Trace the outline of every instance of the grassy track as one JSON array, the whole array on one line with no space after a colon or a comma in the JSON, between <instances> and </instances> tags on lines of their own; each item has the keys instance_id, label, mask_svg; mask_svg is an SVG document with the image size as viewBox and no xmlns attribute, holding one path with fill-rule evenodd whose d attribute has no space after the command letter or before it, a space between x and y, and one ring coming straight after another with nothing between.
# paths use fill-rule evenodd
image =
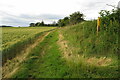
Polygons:
<instances>
[{"instance_id":1,"label":"grassy track","mask_svg":"<svg viewBox=\"0 0 120 80\"><path fill-rule=\"evenodd\" d=\"M18 70L21 63L25 61L23 60L26 60L26 58L34 47L36 47L36 45L39 45L37 44L44 40L44 37L48 35L50 32L46 32L40 36L35 42L36 43L34 43L30 45L28 46L30 47L28 47L22 51L23 52L16 57L11 60L7 61L3 67L2 68L3 77L5 78L9 78L9 76L10 76L16 72Z\"/></svg>"},{"instance_id":2,"label":"grassy track","mask_svg":"<svg viewBox=\"0 0 120 80\"><path fill-rule=\"evenodd\" d=\"M34 48L34 49L27 58L27 60L22 64L20 70L19 68L18 72L11 77L16 78L51 78L49 77L54 78L60 78L66 76L67 66L66 67L64 59L61 58L61 53L59 49L59 46L57 45L58 37L58 32L52 32L54 33L50 33L44 40L44 41Z\"/></svg>"}]
</instances>

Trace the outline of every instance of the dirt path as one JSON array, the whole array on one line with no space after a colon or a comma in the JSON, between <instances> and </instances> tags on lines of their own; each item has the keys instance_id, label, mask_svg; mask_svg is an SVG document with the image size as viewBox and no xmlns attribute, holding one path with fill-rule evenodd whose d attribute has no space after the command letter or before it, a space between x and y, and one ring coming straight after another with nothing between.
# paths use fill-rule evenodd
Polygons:
<instances>
[{"instance_id":1,"label":"dirt path","mask_svg":"<svg viewBox=\"0 0 120 80\"><path fill-rule=\"evenodd\" d=\"M74 48L72 46L68 46L68 41L64 40L64 37L61 32L59 32L59 36L58 45L60 46L60 50L61 50L63 54L62 53L64 60L65 58L67 62L78 63L79 63L80 60L81 62L82 57L81 59L80 55L73 53L73 50ZM73 49L72 49L72 48L73 48Z\"/></svg>"},{"instance_id":2,"label":"dirt path","mask_svg":"<svg viewBox=\"0 0 120 80\"><path fill-rule=\"evenodd\" d=\"M68 41L65 41L63 36L60 32L59 37L59 39L58 43L60 46L60 48L63 52L63 56L67 59L71 56L72 52L68 47L67 42Z\"/></svg>"},{"instance_id":3,"label":"dirt path","mask_svg":"<svg viewBox=\"0 0 120 80\"><path fill-rule=\"evenodd\" d=\"M22 50L22 53L13 59L8 61L7 60L7 64L6 62L5 64L2 68L2 74L3 72L2 77L5 78L10 78L10 76L11 76L20 68L20 64L26 60L26 58L33 48L38 45L38 44L44 40L44 38L51 32L46 32L38 38L35 42L36 43L34 43L28 46L30 47L26 48L23 52Z\"/></svg>"},{"instance_id":4,"label":"dirt path","mask_svg":"<svg viewBox=\"0 0 120 80\"><path fill-rule=\"evenodd\" d=\"M68 45L68 41L64 40L64 37L61 32L59 32L59 36L58 45L60 46L60 50L61 50L63 54L62 53L63 57L64 58L68 61L77 62L79 58L78 59L79 55L77 55L73 54L73 51L71 47L69 46Z\"/></svg>"}]
</instances>

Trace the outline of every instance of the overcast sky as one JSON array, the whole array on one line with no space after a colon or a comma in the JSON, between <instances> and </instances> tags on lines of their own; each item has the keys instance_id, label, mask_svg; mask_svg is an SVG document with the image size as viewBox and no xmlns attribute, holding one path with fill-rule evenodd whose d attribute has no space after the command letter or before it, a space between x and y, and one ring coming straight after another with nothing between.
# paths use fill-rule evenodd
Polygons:
<instances>
[{"instance_id":1,"label":"overcast sky","mask_svg":"<svg viewBox=\"0 0 120 80\"><path fill-rule=\"evenodd\" d=\"M27 26L32 22L39 22L43 20L46 23L52 23L53 21L57 21L59 19L65 18L64 17L69 15L74 12L79 11L86 15L85 19L89 20L94 19L95 19L100 15L97 13L101 11L99 10L109 10L114 9L110 6L105 5L108 4L109 4L117 6L119 0L0 0L0 25L4 25L19 26Z\"/></svg>"}]
</instances>

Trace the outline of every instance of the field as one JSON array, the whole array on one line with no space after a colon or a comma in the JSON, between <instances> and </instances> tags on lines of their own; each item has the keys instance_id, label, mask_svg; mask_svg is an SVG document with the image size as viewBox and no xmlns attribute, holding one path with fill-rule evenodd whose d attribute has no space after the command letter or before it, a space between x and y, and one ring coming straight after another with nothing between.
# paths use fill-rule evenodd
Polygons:
<instances>
[{"instance_id":1,"label":"field","mask_svg":"<svg viewBox=\"0 0 120 80\"><path fill-rule=\"evenodd\" d=\"M43 32L56 28L54 27L37 27L33 28L35 27L30 28L24 27L26 28L17 28L14 27L10 28L2 28L2 46L3 60L3 65L5 61L6 62L7 59L11 59L13 58L18 54L25 48L30 44L34 42L34 40L38 38L42 33Z\"/></svg>"},{"instance_id":2,"label":"field","mask_svg":"<svg viewBox=\"0 0 120 80\"><path fill-rule=\"evenodd\" d=\"M25 28L27 27L23 28L2 28L2 49L4 49L10 47L10 46L15 44L16 43L20 41L22 41L26 39L34 37L35 35L41 32L47 31L55 28L53 27L40 27L42 28L37 27L33 28L35 27L29 28Z\"/></svg>"}]
</instances>

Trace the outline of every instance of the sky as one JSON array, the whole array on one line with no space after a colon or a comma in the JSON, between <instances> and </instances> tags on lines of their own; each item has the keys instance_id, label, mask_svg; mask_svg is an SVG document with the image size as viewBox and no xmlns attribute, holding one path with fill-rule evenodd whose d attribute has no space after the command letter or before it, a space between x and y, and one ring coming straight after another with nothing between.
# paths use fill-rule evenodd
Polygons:
<instances>
[{"instance_id":1,"label":"sky","mask_svg":"<svg viewBox=\"0 0 120 80\"><path fill-rule=\"evenodd\" d=\"M108 4L116 6L118 5L119 0L0 0L0 25L4 25L15 26L21 26L26 27L24 26L29 26L30 23L41 22L42 20L46 23L53 23L51 22L55 21L57 22L58 20L70 15L71 14L77 11L79 11L85 15L85 19L87 20L96 19L99 15L100 10L111 10L114 8L105 4Z\"/></svg>"}]
</instances>

